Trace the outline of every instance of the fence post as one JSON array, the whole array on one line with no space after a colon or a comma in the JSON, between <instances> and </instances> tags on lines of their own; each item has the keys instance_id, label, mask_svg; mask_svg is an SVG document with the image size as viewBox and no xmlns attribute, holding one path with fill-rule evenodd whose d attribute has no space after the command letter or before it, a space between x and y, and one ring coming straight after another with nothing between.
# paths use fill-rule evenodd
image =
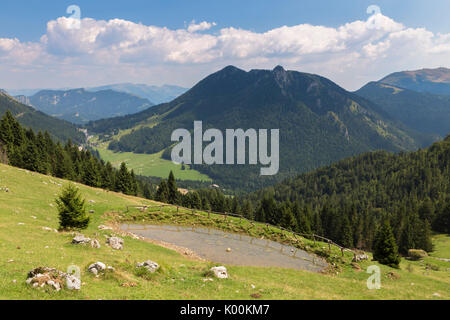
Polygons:
<instances>
[{"instance_id":1,"label":"fence post","mask_svg":"<svg viewBox=\"0 0 450 320\"><path fill-rule=\"evenodd\" d=\"M210 217L211 211L209 209L208 212L208 220Z\"/></svg>"},{"instance_id":2,"label":"fence post","mask_svg":"<svg viewBox=\"0 0 450 320\"><path fill-rule=\"evenodd\" d=\"M343 257L344 255L344 248L341 248L341 251Z\"/></svg>"},{"instance_id":3,"label":"fence post","mask_svg":"<svg viewBox=\"0 0 450 320\"><path fill-rule=\"evenodd\" d=\"M177 213L179 213L179 206L177 206Z\"/></svg>"},{"instance_id":4,"label":"fence post","mask_svg":"<svg viewBox=\"0 0 450 320\"><path fill-rule=\"evenodd\" d=\"M329 250L331 253L331 242L332 241L328 240Z\"/></svg>"}]
</instances>

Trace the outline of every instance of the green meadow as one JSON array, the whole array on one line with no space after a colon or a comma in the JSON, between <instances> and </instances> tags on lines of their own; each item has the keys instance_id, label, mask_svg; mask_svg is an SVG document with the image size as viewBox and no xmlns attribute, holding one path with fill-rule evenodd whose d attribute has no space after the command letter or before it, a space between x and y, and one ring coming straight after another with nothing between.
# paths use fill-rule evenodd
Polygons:
<instances>
[{"instance_id":1,"label":"green meadow","mask_svg":"<svg viewBox=\"0 0 450 320\"><path fill-rule=\"evenodd\" d=\"M203 281L207 272L213 263L192 258L164 247L128 236L122 236L125 242L123 250L113 250L105 244L106 235L117 234L110 230L99 230L98 225L111 223L117 219L138 219L143 223L153 223L160 217L162 223L190 225L202 217L185 214L183 219L177 219L176 208L170 207L145 214L138 211L125 213L126 205L151 205L155 202L76 184L87 203L87 209L94 211L89 227L81 233L87 236L98 239L102 248L96 249L86 246L70 244L73 234L43 230L43 227L58 228L58 216L54 201L63 186L70 182L0 164L0 188L8 188L9 192L0 191L0 299L69 299L86 300L109 299L119 300L136 299L280 299L450 299L450 263L436 258L450 258L450 237L446 235L436 235L435 240L436 251L422 261L402 261L399 269L393 269L369 260L352 266L350 253L338 261L330 272L320 273L278 268L248 267L227 265L230 279ZM31 269L41 266L53 267L65 272L70 265L80 266L82 287L79 291L62 290L57 292L33 288L25 284L27 274ZM368 290L366 283L369 275L366 271L369 265L378 265L381 270L381 290ZM144 277L136 270L136 263L149 259L158 262L162 270L150 277ZM97 260L114 267L115 271L97 278L87 272L87 267ZM239 218L230 222L239 232ZM221 216L213 216L217 221ZM199 213L204 217L207 213Z\"/></svg>"}]
</instances>

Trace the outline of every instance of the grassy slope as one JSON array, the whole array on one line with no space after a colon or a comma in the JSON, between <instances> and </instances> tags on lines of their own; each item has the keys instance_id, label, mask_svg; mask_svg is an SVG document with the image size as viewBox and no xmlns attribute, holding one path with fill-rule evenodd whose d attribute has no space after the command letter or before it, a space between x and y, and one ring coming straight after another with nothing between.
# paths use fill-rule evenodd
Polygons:
<instances>
[{"instance_id":1,"label":"grassy slope","mask_svg":"<svg viewBox=\"0 0 450 320\"><path fill-rule=\"evenodd\" d=\"M104 244L104 236L107 232L97 230L98 225L105 222L103 213L122 209L128 204L149 203L144 200L79 185L81 191L86 199L96 201L87 206L95 211L90 227L83 234L92 237L97 236L103 246L99 249L70 245L71 235L67 233L57 233L41 230L45 226L57 229L58 223L56 209L50 205L61 188L58 184L64 184L68 182L32 173L0 164L0 187L8 187L11 192L0 191L0 299L250 299L250 294L258 293L265 299L439 299L432 294L436 292L446 299L450 299L450 276L447 270L450 264L430 257L423 262L402 262L402 271L382 266L382 290L367 290L366 285L368 274L354 271L348 264L341 267L339 274L318 274L302 271L273 268L240 267L228 266L231 279L203 283L203 272L209 268L209 263L189 259L173 251L146 242L126 237L124 251L114 251ZM52 266L64 271L72 263L81 267L83 287L79 292L63 291L50 293L27 287L25 281L27 272L36 266ZM162 265L163 272L151 280L145 280L134 275L134 264L148 259L156 261ZM87 265L97 260L116 267L116 273L105 278L94 278L86 272ZM450 237L439 236L436 256L449 254ZM393 280L385 276L393 270L401 278ZM426 262L439 267L440 271L426 270ZM122 283L136 282L136 287L121 287ZM360 265L364 269L374 262L365 262ZM410 263L410 271L405 270Z\"/></svg>"},{"instance_id":2,"label":"grassy slope","mask_svg":"<svg viewBox=\"0 0 450 320\"><path fill-rule=\"evenodd\" d=\"M206 175L194 170L182 170L180 165L175 164L171 161L160 158L163 152L161 152L154 154L137 154L130 152L120 152L116 153L107 149L106 144L99 144L96 148L99 152L102 159L110 162L114 167L119 167L122 162L125 162L130 169L134 169L135 173L139 175L166 178L172 170L177 178L178 179L183 180L206 181L211 181L211 179Z\"/></svg>"}]
</instances>

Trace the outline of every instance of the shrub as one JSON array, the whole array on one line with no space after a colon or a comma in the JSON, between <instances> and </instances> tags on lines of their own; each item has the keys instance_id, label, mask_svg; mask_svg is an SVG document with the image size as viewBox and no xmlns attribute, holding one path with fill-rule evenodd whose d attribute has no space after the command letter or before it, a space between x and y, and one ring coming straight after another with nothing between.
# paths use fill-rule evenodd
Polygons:
<instances>
[{"instance_id":1,"label":"shrub","mask_svg":"<svg viewBox=\"0 0 450 320\"><path fill-rule=\"evenodd\" d=\"M90 217L86 214L86 205L85 201L81 196L79 192L76 187L70 184L62 190L61 195L55 200L59 213L60 230L75 229L86 229L90 221Z\"/></svg>"},{"instance_id":2,"label":"shrub","mask_svg":"<svg viewBox=\"0 0 450 320\"><path fill-rule=\"evenodd\" d=\"M408 257L412 259L410 260L416 260L414 261L420 260L428 256L428 255L424 250L416 249L409 249L408 252Z\"/></svg>"}]
</instances>

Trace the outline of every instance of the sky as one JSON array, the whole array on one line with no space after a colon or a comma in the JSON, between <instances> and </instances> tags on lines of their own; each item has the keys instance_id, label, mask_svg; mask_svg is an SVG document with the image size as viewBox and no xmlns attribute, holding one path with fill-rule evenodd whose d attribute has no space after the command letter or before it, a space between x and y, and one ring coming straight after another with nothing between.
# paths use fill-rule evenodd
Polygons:
<instances>
[{"instance_id":1,"label":"sky","mask_svg":"<svg viewBox=\"0 0 450 320\"><path fill-rule=\"evenodd\" d=\"M206 76L231 64L246 70L255 69L271 69L280 64L286 69L320 74L331 79L348 90L356 90L369 81L377 80L392 72L425 68L450 67L450 0L394 0L372 1L358 0L280 0L276 1L260 0L126 0L105 1L101 0L2 0L0 15L0 88L13 89L79 87L87 87L126 82L143 83L151 85L173 84L190 87ZM80 10L80 20L74 11L67 13L69 5L76 5Z\"/></svg>"}]
</instances>

